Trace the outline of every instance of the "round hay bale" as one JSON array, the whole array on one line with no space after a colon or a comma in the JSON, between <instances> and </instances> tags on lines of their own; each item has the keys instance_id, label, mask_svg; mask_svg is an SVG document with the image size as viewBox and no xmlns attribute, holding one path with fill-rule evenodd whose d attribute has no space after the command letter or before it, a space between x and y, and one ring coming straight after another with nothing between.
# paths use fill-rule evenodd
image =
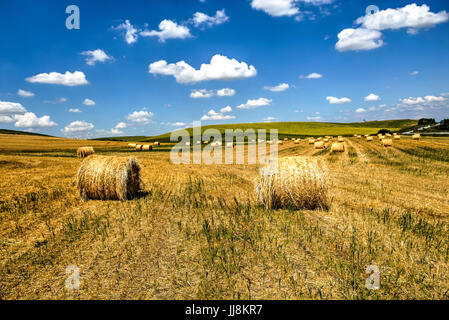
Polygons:
<instances>
[{"instance_id":1,"label":"round hay bale","mask_svg":"<svg viewBox=\"0 0 449 320\"><path fill-rule=\"evenodd\" d=\"M373 137L371 136L367 136L366 139L367 142L369 142L373 141Z\"/></svg>"},{"instance_id":2,"label":"round hay bale","mask_svg":"<svg viewBox=\"0 0 449 320\"><path fill-rule=\"evenodd\" d=\"M133 148L137 147L136 146L136 144L134 143L130 143L129 142L128 147Z\"/></svg>"},{"instance_id":3,"label":"round hay bale","mask_svg":"<svg viewBox=\"0 0 449 320\"><path fill-rule=\"evenodd\" d=\"M421 136L420 134L413 134L412 137L413 140L420 140Z\"/></svg>"},{"instance_id":4,"label":"round hay bale","mask_svg":"<svg viewBox=\"0 0 449 320\"><path fill-rule=\"evenodd\" d=\"M233 148L234 145L233 142L228 142L226 145L227 148Z\"/></svg>"},{"instance_id":5,"label":"round hay bale","mask_svg":"<svg viewBox=\"0 0 449 320\"><path fill-rule=\"evenodd\" d=\"M152 150L152 146L150 145L143 145L142 147L142 151L148 151Z\"/></svg>"},{"instance_id":6,"label":"round hay bale","mask_svg":"<svg viewBox=\"0 0 449 320\"><path fill-rule=\"evenodd\" d=\"M77 178L77 186L80 198L85 201L89 199L110 200L125 200L133 198L141 189L140 171L141 169L137 159L130 157L100 156L93 155L83 161L78 171Z\"/></svg>"},{"instance_id":7,"label":"round hay bale","mask_svg":"<svg viewBox=\"0 0 449 320\"><path fill-rule=\"evenodd\" d=\"M294 142L295 144L299 144L300 142L300 140L295 140Z\"/></svg>"},{"instance_id":8,"label":"round hay bale","mask_svg":"<svg viewBox=\"0 0 449 320\"><path fill-rule=\"evenodd\" d=\"M329 142L329 138L324 138L323 141L325 142Z\"/></svg>"},{"instance_id":9,"label":"round hay bale","mask_svg":"<svg viewBox=\"0 0 449 320\"><path fill-rule=\"evenodd\" d=\"M401 136L396 134L396 135L393 136L393 140L400 140L401 138Z\"/></svg>"},{"instance_id":10,"label":"round hay bale","mask_svg":"<svg viewBox=\"0 0 449 320\"><path fill-rule=\"evenodd\" d=\"M345 150L344 144L342 143L333 143L331 146L331 152L344 152Z\"/></svg>"},{"instance_id":11,"label":"round hay bale","mask_svg":"<svg viewBox=\"0 0 449 320\"><path fill-rule=\"evenodd\" d=\"M386 147L394 146L393 145L393 140L391 139L386 139L386 138L382 140L382 145Z\"/></svg>"},{"instance_id":12,"label":"round hay bale","mask_svg":"<svg viewBox=\"0 0 449 320\"><path fill-rule=\"evenodd\" d=\"M90 155L95 154L93 147L87 146L85 147L79 147L77 150L77 157L80 158L84 158Z\"/></svg>"},{"instance_id":13,"label":"round hay bale","mask_svg":"<svg viewBox=\"0 0 449 320\"><path fill-rule=\"evenodd\" d=\"M307 142L311 145L315 144L316 140L315 142L315 139L309 139L309 142Z\"/></svg>"},{"instance_id":14,"label":"round hay bale","mask_svg":"<svg viewBox=\"0 0 449 320\"><path fill-rule=\"evenodd\" d=\"M153 143L153 145L158 146L160 146L160 142L157 141Z\"/></svg>"},{"instance_id":15,"label":"round hay bale","mask_svg":"<svg viewBox=\"0 0 449 320\"><path fill-rule=\"evenodd\" d=\"M327 178L327 171L323 164L315 159L295 157L288 157L284 158L279 158L277 167L270 165L263 169L256 183L256 188L255 192L260 203L267 209L290 208L298 210L304 209L309 210L321 209L325 210L329 209L330 203L328 195Z\"/></svg>"},{"instance_id":16,"label":"round hay bale","mask_svg":"<svg viewBox=\"0 0 449 320\"><path fill-rule=\"evenodd\" d=\"M338 142L342 143L343 141L344 143L344 138L343 137L339 137L338 140Z\"/></svg>"},{"instance_id":17,"label":"round hay bale","mask_svg":"<svg viewBox=\"0 0 449 320\"><path fill-rule=\"evenodd\" d=\"M314 147L316 149L325 149L325 143L322 141L317 141L319 142L315 142Z\"/></svg>"},{"instance_id":18,"label":"round hay bale","mask_svg":"<svg viewBox=\"0 0 449 320\"><path fill-rule=\"evenodd\" d=\"M135 149L139 151L140 149L141 151L143 146L139 144L137 145L136 145Z\"/></svg>"},{"instance_id":19,"label":"round hay bale","mask_svg":"<svg viewBox=\"0 0 449 320\"><path fill-rule=\"evenodd\" d=\"M277 141L278 146L279 145L283 145L283 141Z\"/></svg>"}]
</instances>

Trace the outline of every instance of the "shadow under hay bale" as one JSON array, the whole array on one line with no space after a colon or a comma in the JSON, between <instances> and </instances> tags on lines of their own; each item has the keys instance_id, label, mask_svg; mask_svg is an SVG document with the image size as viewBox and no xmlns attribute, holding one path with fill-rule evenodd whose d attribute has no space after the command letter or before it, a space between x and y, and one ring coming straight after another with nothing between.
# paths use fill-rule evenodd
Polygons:
<instances>
[{"instance_id":1,"label":"shadow under hay bale","mask_svg":"<svg viewBox=\"0 0 449 320\"><path fill-rule=\"evenodd\" d=\"M92 154L95 154L93 147L88 146L90 147L81 147L77 149L77 157L80 158L84 158Z\"/></svg>"},{"instance_id":2,"label":"shadow under hay bale","mask_svg":"<svg viewBox=\"0 0 449 320\"><path fill-rule=\"evenodd\" d=\"M279 160L277 168L268 166L261 171L261 175L256 183L256 188L255 192L260 203L267 209L290 208L298 210L306 209L311 210L320 209L325 210L329 209L330 203L327 193L327 174L323 165L318 160L295 157L279 158Z\"/></svg>"},{"instance_id":3,"label":"shadow under hay bale","mask_svg":"<svg viewBox=\"0 0 449 320\"><path fill-rule=\"evenodd\" d=\"M136 197L142 189L142 183L140 177L140 166L136 158L130 157L100 156L93 155L86 158L82 163L78 171L77 178L77 187L81 199L85 201L89 199L108 200L127 200Z\"/></svg>"}]
</instances>

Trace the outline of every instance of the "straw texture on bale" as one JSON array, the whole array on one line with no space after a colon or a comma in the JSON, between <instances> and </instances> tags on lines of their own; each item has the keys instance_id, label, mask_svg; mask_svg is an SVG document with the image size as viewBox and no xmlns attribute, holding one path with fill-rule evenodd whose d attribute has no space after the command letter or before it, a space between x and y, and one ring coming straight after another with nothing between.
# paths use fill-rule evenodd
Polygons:
<instances>
[{"instance_id":1,"label":"straw texture on bale","mask_svg":"<svg viewBox=\"0 0 449 320\"><path fill-rule=\"evenodd\" d=\"M386 147L394 146L393 145L393 141L392 139L388 139L384 138L382 141L382 145Z\"/></svg>"},{"instance_id":2,"label":"straw texture on bale","mask_svg":"<svg viewBox=\"0 0 449 320\"><path fill-rule=\"evenodd\" d=\"M419 134L414 134L412 137L413 140L419 140L421 137L421 135Z\"/></svg>"},{"instance_id":3,"label":"straw texture on bale","mask_svg":"<svg viewBox=\"0 0 449 320\"><path fill-rule=\"evenodd\" d=\"M314 145L315 149L325 149L325 145L323 141L318 141L317 143L316 141Z\"/></svg>"},{"instance_id":4,"label":"straw texture on bale","mask_svg":"<svg viewBox=\"0 0 449 320\"><path fill-rule=\"evenodd\" d=\"M93 147L88 146L86 147L79 147L77 150L77 157L80 158L84 158L90 155L95 153Z\"/></svg>"},{"instance_id":5,"label":"straw texture on bale","mask_svg":"<svg viewBox=\"0 0 449 320\"><path fill-rule=\"evenodd\" d=\"M143 151L148 151L152 150L152 146L150 145L143 145L142 148Z\"/></svg>"},{"instance_id":6,"label":"straw texture on bale","mask_svg":"<svg viewBox=\"0 0 449 320\"><path fill-rule=\"evenodd\" d=\"M105 200L125 200L133 198L141 189L140 170L140 166L136 158L130 157L101 156L94 155L85 159L82 163L78 171L77 178L77 186L79 194L82 200L94 199Z\"/></svg>"},{"instance_id":7,"label":"straw texture on bale","mask_svg":"<svg viewBox=\"0 0 449 320\"><path fill-rule=\"evenodd\" d=\"M330 202L328 197L327 174L325 167L318 160L296 157L287 157L285 158L279 158L277 167L270 165L263 169L259 178L256 184L256 194L259 201L266 209L291 208L298 210L304 209L309 210L321 209L326 210L330 207Z\"/></svg>"},{"instance_id":8,"label":"straw texture on bale","mask_svg":"<svg viewBox=\"0 0 449 320\"><path fill-rule=\"evenodd\" d=\"M331 152L344 152L345 148L344 149L344 144L342 143L333 143L331 147Z\"/></svg>"}]
</instances>

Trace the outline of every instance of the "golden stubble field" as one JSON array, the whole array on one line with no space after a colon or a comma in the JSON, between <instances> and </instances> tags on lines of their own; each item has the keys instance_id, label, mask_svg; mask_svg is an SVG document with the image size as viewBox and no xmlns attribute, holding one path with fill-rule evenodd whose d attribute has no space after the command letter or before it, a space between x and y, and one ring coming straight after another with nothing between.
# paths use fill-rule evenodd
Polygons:
<instances>
[{"instance_id":1,"label":"golden stubble field","mask_svg":"<svg viewBox=\"0 0 449 320\"><path fill-rule=\"evenodd\" d=\"M448 299L449 292L449 138L425 138L416 142L405 136L390 148L382 147L376 137L373 142L345 137L345 153L331 154L328 149L316 150L305 142L298 144L289 142L279 147L279 156L306 156L323 158L329 170L329 193L332 200L329 211L266 210L257 204L254 193L254 181L260 172L257 165L172 165L169 160L169 146L162 146L151 152L135 152L126 148L127 143L74 140L0 134L0 299ZM122 155L135 155L143 167L142 174L146 194L131 201L80 201L76 191L76 173L82 160L75 158L76 147L92 145L99 154ZM380 290L369 290L365 287L366 267L374 264L380 269ZM79 267L81 284L79 290L66 290L66 268L71 265Z\"/></svg>"}]
</instances>

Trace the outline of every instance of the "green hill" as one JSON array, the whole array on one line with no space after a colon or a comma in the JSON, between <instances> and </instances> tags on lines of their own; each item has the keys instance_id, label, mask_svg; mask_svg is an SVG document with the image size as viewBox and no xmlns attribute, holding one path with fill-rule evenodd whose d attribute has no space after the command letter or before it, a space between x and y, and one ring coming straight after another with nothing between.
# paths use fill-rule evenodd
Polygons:
<instances>
[{"instance_id":1,"label":"green hill","mask_svg":"<svg viewBox=\"0 0 449 320\"><path fill-rule=\"evenodd\" d=\"M284 122L262 123L228 124L210 125L202 126L202 132L208 129L216 129L223 133L228 129L241 129L244 131L251 128L256 130L261 129L266 129L268 134L270 129L277 129L280 138L316 136L315 137L328 135L335 136L339 135L344 136L351 136L355 134L375 134L381 129L387 129L393 132L402 130L411 127L416 126L418 121L414 120L405 119L403 120L396 120L374 121L355 123L335 123L313 122ZM170 140L171 132L162 135L149 137L142 136L124 137L102 138L96 140L125 141L137 141L148 142L157 141L166 142ZM192 135L193 129L188 127L187 131Z\"/></svg>"},{"instance_id":2,"label":"green hill","mask_svg":"<svg viewBox=\"0 0 449 320\"><path fill-rule=\"evenodd\" d=\"M43 134L28 132L20 131L4 129L0 129L0 134L7 134L22 135L26 135L43 136L49 137L51 136Z\"/></svg>"}]
</instances>

